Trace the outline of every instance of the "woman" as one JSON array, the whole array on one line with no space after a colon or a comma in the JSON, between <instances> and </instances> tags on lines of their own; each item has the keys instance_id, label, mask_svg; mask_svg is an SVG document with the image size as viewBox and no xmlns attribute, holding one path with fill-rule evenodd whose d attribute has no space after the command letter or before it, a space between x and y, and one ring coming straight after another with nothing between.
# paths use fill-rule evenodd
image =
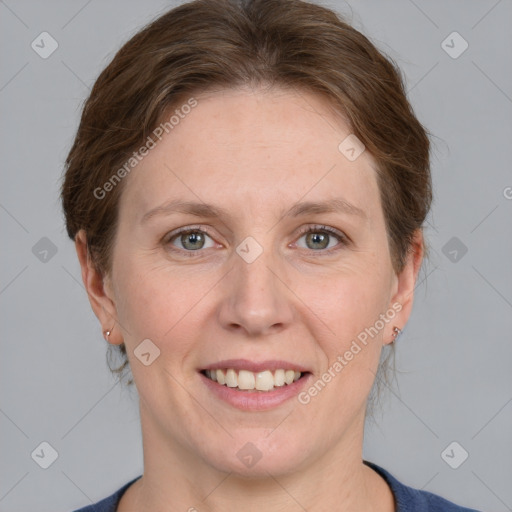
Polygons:
<instances>
[{"instance_id":1,"label":"woman","mask_svg":"<svg viewBox=\"0 0 512 512\"><path fill-rule=\"evenodd\" d=\"M368 399L386 349L396 339L411 314L416 280L426 249L421 228L431 205L428 134L411 111L398 70L362 35L325 8L299 1L259 0L247 2L200 0L170 10L127 42L98 79L85 106L76 138L68 157L62 195L68 233L75 243L89 299L108 343L118 346L130 367L139 395L144 454L144 474L85 511L286 510L469 511L430 493L408 488L380 466L362 459L363 432Z\"/></svg>"}]
</instances>

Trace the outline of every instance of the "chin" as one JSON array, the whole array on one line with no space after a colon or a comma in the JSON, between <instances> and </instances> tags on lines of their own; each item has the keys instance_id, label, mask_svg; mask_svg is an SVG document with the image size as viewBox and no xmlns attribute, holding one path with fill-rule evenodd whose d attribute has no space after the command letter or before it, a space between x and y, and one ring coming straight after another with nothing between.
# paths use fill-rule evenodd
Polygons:
<instances>
[{"instance_id":1,"label":"chin","mask_svg":"<svg viewBox=\"0 0 512 512\"><path fill-rule=\"evenodd\" d=\"M300 442L292 443L289 437L280 437L269 429L252 429L250 433L244 432L244 436L234 436L228 445L219 446L205 457L209 464L222 472L231 473L238 476L251 479L268 478L270 474L274 476L290 474L296 471L304 462L308 454L304 447L307 440Z\"/></svg>"}]
</instances>

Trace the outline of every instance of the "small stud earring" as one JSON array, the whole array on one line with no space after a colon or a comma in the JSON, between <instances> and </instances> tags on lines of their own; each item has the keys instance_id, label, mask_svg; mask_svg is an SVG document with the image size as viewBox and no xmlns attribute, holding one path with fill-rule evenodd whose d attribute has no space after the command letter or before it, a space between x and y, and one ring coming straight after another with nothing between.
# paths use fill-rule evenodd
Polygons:
<instances>
[{"instance_id":1,"label":"small stud earring","mask_svg":"<svg viewBox=\"0 0 512 512\"><path fill-rule=\"evenodd\" d=\"M394 326L392 335L394 339L393 340L394 342L399 335L400 335L401 331L402 330L395 326Z\"/></svg>"},{"instance_id":2,"label":"small stud earring","mask_svg":"<svg viewBox=\"0 0 512 512\"><path fill-rule=\"evenodd\" d=\"M107 342L109 337L110 336L113 329L113 328L110 330L108 330L104 331L104 337Z\"/></svg>"}]
</instances>

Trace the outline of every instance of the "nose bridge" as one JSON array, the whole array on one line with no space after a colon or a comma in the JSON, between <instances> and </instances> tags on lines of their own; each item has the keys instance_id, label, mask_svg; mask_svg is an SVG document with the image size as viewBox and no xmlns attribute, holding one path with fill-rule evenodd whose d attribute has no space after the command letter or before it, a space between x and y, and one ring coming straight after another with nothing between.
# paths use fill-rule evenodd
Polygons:
<instances>
[{"instance_id":1,"label":"nose bridge","mask_svg":"<svg viewBox=\"0 0 512 512\"><path fill-rule=\"evenodd\" d=\"M229 275L228 295L223 302L221 310L221 320L225 327L244 329L249 335L264 334L270 329L283 326L291 321L292 313L286 286L283 282L282 270L277 258L271 247L266 247L251 237L247 237L237 248L233 256L233 267Z\"/></svg>"}]
</instances>

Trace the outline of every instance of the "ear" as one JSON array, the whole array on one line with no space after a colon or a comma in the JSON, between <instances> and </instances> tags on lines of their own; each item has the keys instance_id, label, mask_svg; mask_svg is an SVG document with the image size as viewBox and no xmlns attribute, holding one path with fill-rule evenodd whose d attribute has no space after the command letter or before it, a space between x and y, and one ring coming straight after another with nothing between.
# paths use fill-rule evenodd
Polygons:
<instances>
[{"instance_id":1,"label":"ear","mask_svg":"<svg viewBox=\"0 0 512 512\"><path fill-rule=\"evenodd\" d=\"M75 238L75 246L81 267L82 279L86 289L91 306L102 327L102 332L111 331L110 337L104 336L107 342L117 346L123 342L122 335L119 328L114 328L117 324L117 313L109 278L102 275L92 262L88 249L85 231L82 229L77 234Z\"/></svg>"},{"instance_id":2,"label":"ear","mask_svg":"<svg viewBox=\"0 0 512 512\"><path fill-rule=\"evenodd\" d=\"M423 231L419 228L415 233L413 239L411 249L407 257L406 263L400 274L394 276L395 286L395 291L391 299L390 307L398 312L389 324L390 334L385 338L389 339L384 344L392 343L395 339L393 335L393 328L395 326L402 330L406 324L412 311L414 296L414 291L418 274L424 255L424 244Z\"/></svg>"}]
</instances>

